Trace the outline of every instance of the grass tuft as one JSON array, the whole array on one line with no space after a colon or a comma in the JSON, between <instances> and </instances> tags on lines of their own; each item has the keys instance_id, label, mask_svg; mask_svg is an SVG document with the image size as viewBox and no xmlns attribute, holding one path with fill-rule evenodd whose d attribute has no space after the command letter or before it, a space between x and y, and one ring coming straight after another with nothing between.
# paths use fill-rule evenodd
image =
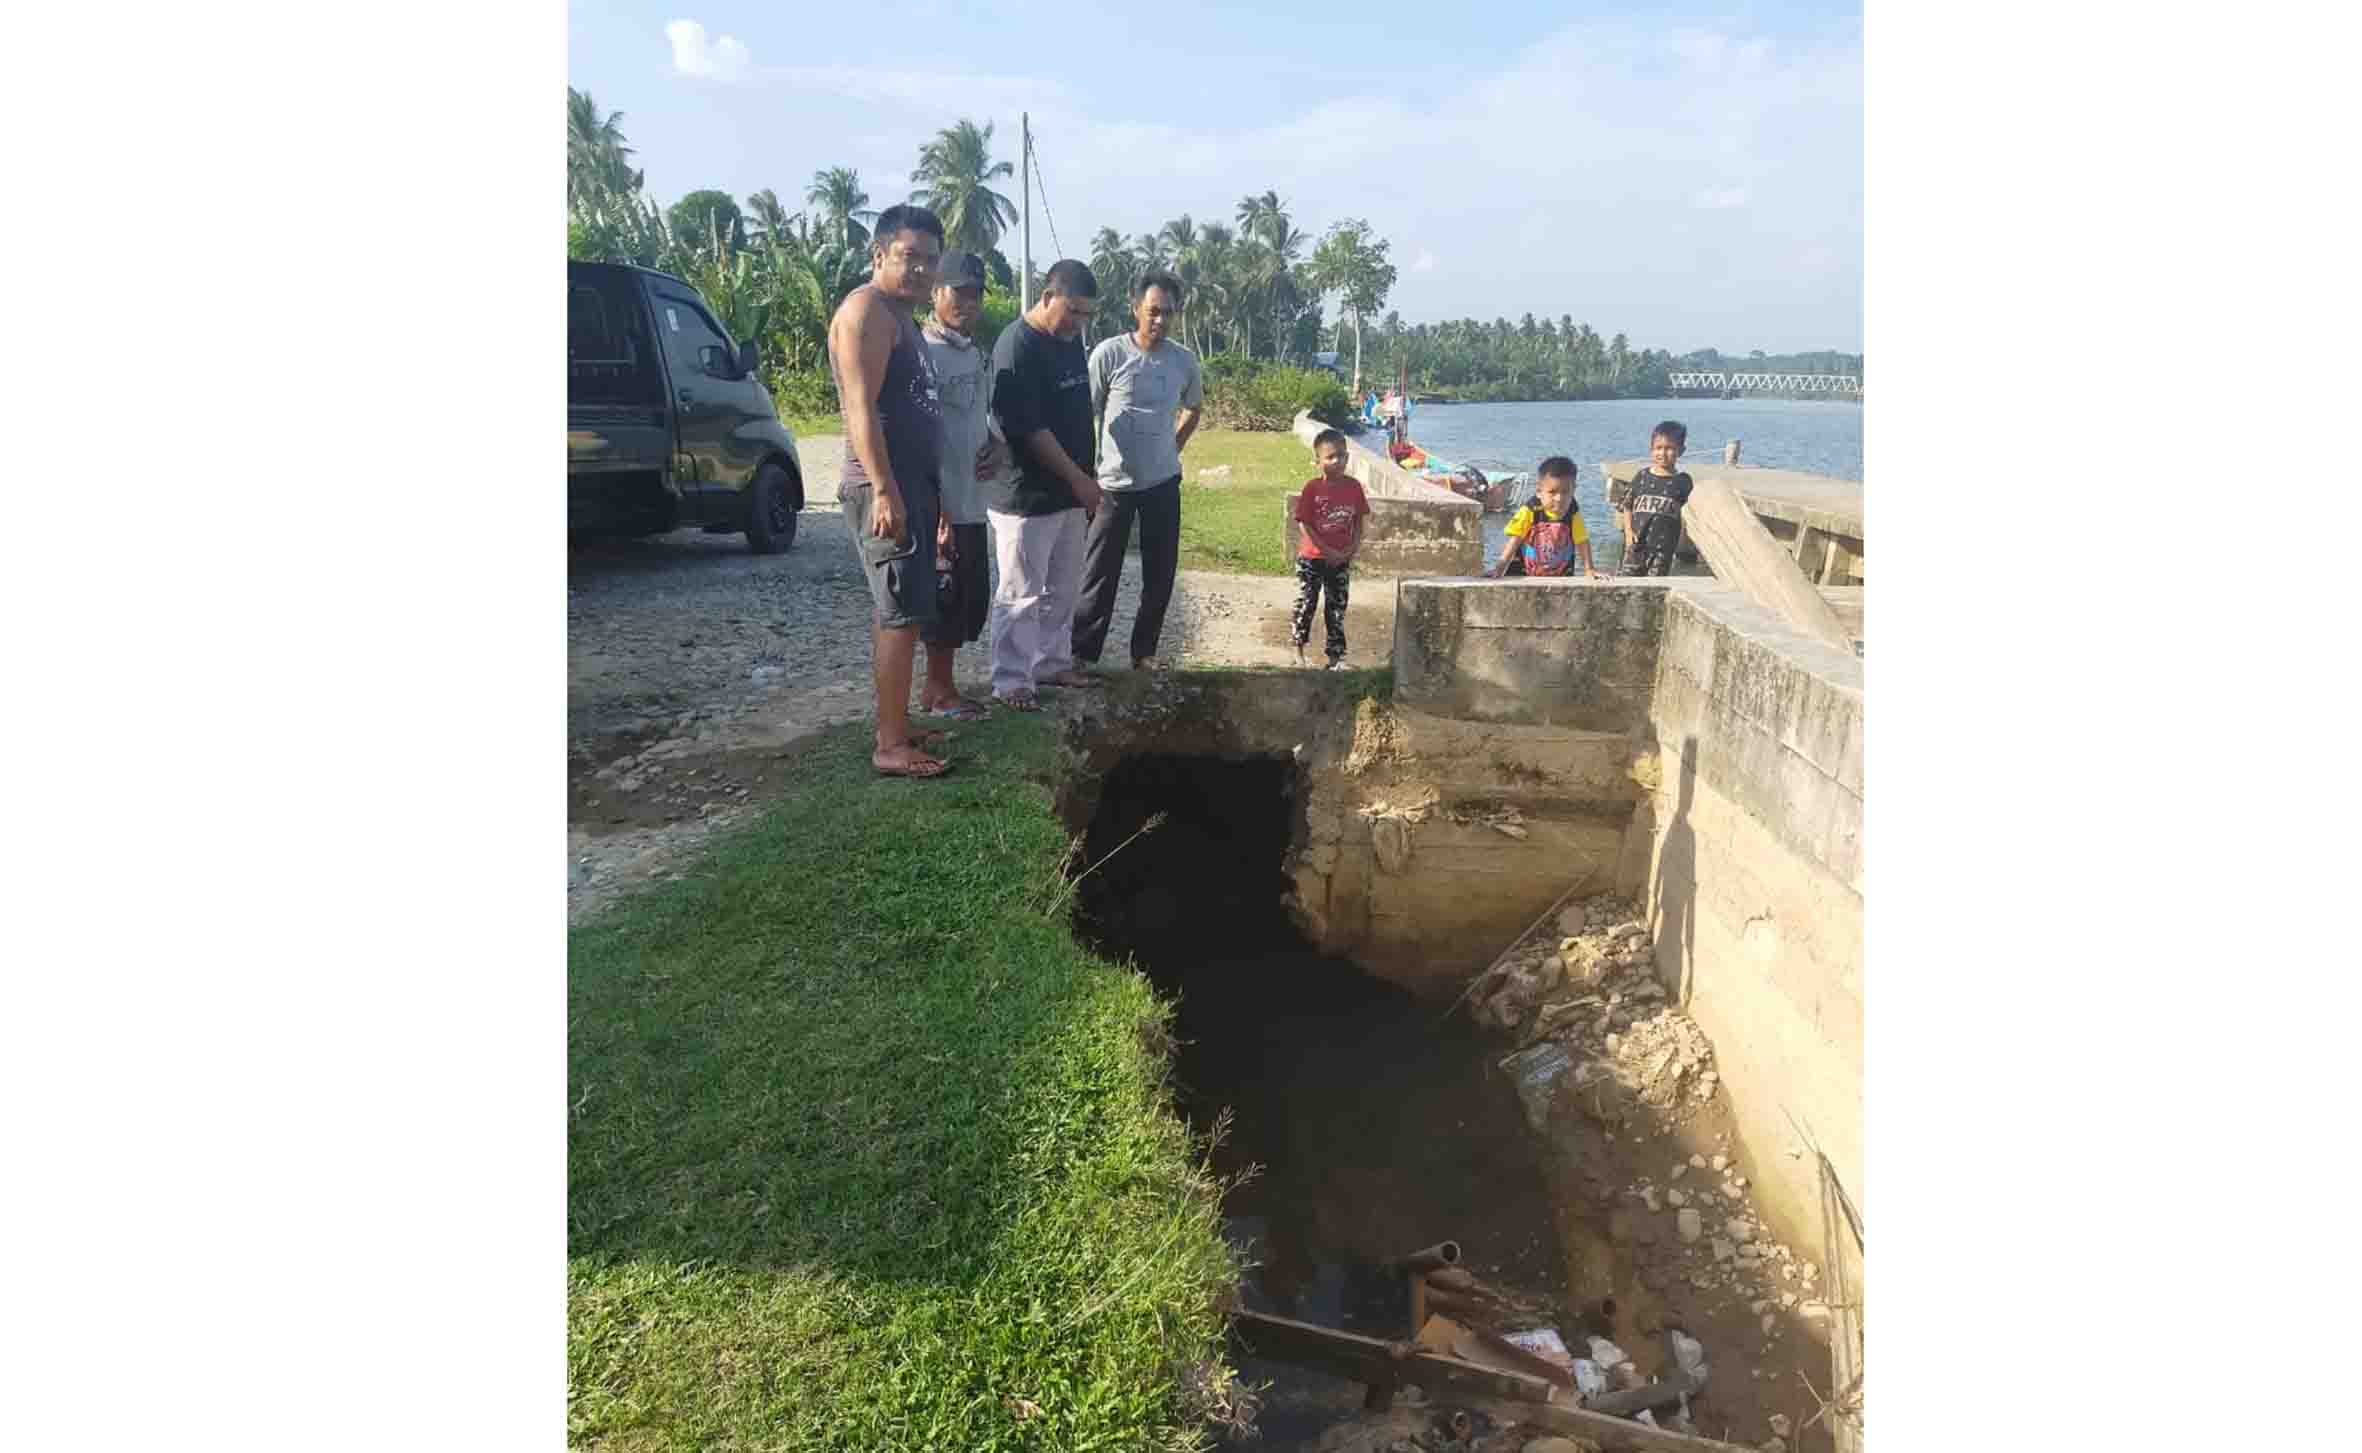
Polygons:
<instances>
[{"instance_id":1,"label":"grass tuft","mask_svg":"<svg viewBox=\"0 0 2362 1453\"><path fill-rule=\"evenodd\" d=\"M1166 1096L1168 1012L1140 977L1083 951L1037 889L1068 847L1043 798L1053 736L1042 720L1007 717L961 731L959 770L932 784L874 778L864 728L841 729L800 753L788 795L756 823L719 843L692 874L627 900L571 934L569 996L569 1442L618 1450L1195 1448L1224 1407L1219 1304L1237 1273L1220 1235L1220 1190Z\"/></svg>"}]
</instances>

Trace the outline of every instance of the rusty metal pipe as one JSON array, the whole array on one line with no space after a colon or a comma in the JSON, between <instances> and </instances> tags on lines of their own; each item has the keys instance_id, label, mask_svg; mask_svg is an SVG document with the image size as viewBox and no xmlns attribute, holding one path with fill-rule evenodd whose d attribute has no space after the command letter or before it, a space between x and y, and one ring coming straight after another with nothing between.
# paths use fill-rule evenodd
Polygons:
<instances>
[{"instance_id":1,"label":"rusty metal pipe","mask_svg":"<svg viewBox=\"0 0 2362 1453\"><path fill-rule=\"evenodd\" d=\"M1390 1266L1396 1269L1416 1274L1459 1264L1461 1256L1459 1244L1454 1240L1445 1240L1396 1259Z\"/></svg>"}]
</instances>

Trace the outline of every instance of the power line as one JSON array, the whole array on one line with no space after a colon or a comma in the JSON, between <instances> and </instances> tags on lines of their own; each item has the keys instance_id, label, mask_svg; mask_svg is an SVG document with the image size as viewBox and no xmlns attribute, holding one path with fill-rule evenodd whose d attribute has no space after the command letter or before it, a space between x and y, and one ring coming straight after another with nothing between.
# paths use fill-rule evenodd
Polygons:
<instances>
[{"instance_id":1,"label":"power line","mask_svg":"<svg viewBox=\"0 0 2362 1453\"><path fill-rule=\"evenodd\" d=\"M1032 147L1033 157L1033 164L1031 168L1032 184L1041 194L1044 205L1045 219L1052 234L1053 246L1062 258L1065 254L1056 232L1054 218L1051 213L1046 193L1046 185L1042 182L1038 158L1038 145L1032 143L1029 137L1028 144Z\"/></svg>"}]
</instances>

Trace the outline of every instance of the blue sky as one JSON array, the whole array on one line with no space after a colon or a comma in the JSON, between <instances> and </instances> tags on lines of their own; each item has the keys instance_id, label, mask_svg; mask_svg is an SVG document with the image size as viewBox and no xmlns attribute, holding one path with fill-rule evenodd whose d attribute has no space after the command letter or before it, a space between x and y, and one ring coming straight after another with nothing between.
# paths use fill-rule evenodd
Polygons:
<instances>
[{"instance_id":1,"label":"blue sky","mask_svg":"<svg viewBox=\"0 0 2362 1453\"><path fill-rule=\"evenodd\" d=\"M1606 5L1337 4L1280 15L1278 5L1199 4L1152 16L1119 7L1076 6L1074 25L937 3L781 7L738 0L674 0L654 5L578 0L569 9L568 81L617 111L659 201L710 186L740 197L769 185L793 211L815 169L856 166L877 206L903 199L921 141L960 116L995 123L995 153L1016 160L1019 112L1031 111L1049 214L1066 254L1079 254L1102 224L1135 235L1179 214L1231 222L1239 197L1275 187L1305 232L1360 215L1391 241L1400 279L1388 303L1410 320L1568 315L1640 347L1859 351L1862 337L1862 77L1860 9L1766 4L1652 11ZM1037 204L1036 262L1057 255ZM1084 53L1133 61L1123 72L1078 64Z\"/></svg>"}]
</instances>

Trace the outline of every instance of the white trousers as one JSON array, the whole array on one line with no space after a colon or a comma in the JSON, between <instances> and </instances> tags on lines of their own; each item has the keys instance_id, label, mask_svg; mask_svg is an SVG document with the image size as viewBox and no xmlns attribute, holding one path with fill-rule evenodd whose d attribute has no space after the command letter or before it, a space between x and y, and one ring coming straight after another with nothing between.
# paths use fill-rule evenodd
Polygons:
<instances>
[{"instance_id":1,"label":"white trousers","mask_svg":"<svg viewBox=\"0 0 2362 1453\"><path fill-rule=\"evenodd\" d=\"M1085 514L1079 507L1046 515L1029 516L987 511L999 581L991 611L992 649L991 689L996 696L1035 687L1043 678L1073 668L1071 633L1082 574L1086 537Z\"/></svg>"}]
</instances>

